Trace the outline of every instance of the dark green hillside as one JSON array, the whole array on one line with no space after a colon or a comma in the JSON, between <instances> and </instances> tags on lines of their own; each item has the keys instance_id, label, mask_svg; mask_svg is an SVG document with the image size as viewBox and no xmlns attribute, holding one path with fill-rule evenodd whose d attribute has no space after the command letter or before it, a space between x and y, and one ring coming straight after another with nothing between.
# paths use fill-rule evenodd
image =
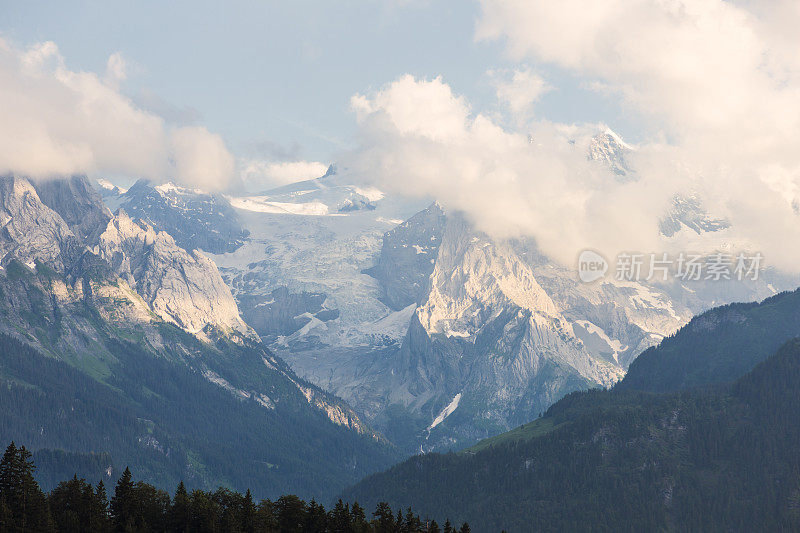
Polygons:
<instances>
[{"instance_id":1,"label":"dark green hillside","mask_svg":"<svg viewBox=\"0 0 800 533\"><path fill-rule=\"evenodd\" d=\"M712 383L733 382L771 354L789 339L800 336L800 289L791 292L780 293L761 302L732 304L712 309L696 317L672 337L664 339L661 344L645 351L631 364L626 376L615 388L659 392L675 391Z\"/></svg>"},{"instance_id":2,"label":"dark green hillside","mask_svg":"<svg viewBox=\"0 0 800 533\"><path fill-rule=\"evenodd\" d=\"M432 454L412 458L386 472L370 476L343 494L368 506L380 499L395 505L412 505L424 514L432 509L458 520L468 520L475 531L604 531L647 531L666 530L717 531L790 530L800 528L800 341L793 340L734 384L665 395L620 390L575 392L553 406L541 420L460 453Z\"/></svg>"},{"instance_id":3,"label":"dark green hillside","mask_svg":"<svg viewBox=\"0 0 800 533\"><path fill-rule=\"evenodd\" d=\"M389 447L330 422L321 411L309 411L307 401L296 388L283 388L287 380L268 381L271 374L251 372L250 380L259 375L261 390L273 390L272 398L286 408L269 410L251 398L242 399L214 384L189 367L142 351L137 345L116 342L108 344L117 362L105 384L65 363L39 354L35 349L0 334L0 442L26 442L41 465L37 476L45 488L75 473L93 480L102 472L106 480L117 477L126 464L137 471L143 480L168 489L183 479L189 487L212 489L221 483L239 491L250 487L257 497L273 497L290 491L306 497L327 498L367 473L388 466L395 456ZM237 369L244 375L250 365L264 365L257 355L243 350L238 353Z\"/></svg>"},{"instance_id":4,"label":"dark green hillside","mask_svg":"<svg viewBox=\"0 0 800 533\"><path fill-rule=\"evenodd\" d=\"M470 533L469 523L455 528L446 518L441 528L432 518L421 517L410 508L394 510L383 501L370 514L356 502L350 504L339 500L328 510L313 499L307 502L290 493L272 501L263 498L259 503L248 489L244 494L220 486L214 491L188 490L182 481L177 485L173 497L166 491L135 479L129 468L124 469L113 488L102 481L94 485L76 475L61 481L47 494L42 491L34 476L38 466L27 447L11 442L0 457L0 531L48 533L53 532L79 532L184 533L188 532L273 533L281 532L304 533L344 532L352 533Z\"/></svg>"}]
</instances>

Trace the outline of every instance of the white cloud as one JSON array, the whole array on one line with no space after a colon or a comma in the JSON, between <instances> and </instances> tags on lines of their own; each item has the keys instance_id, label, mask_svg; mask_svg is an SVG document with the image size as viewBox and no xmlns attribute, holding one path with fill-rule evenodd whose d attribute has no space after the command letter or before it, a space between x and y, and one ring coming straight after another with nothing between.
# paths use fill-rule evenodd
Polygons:
<instances>
[{"instance_id":1,"label":"white cloud","mask_svg":"<svg viewBox=\"0 0 800 533\"><path fill-rule=\"evenodd\" d=\"M28 175L36 178L83 173L94 175L108 174L150 178L156 180L175 178L186 184L216 188L224 187L233 175L233 162L221 139L201 128L167 128L162 118L142 110L118 91L118 84L126 78L125 60L118 53L110 56L104 78L90 72L69 70L56 45L50 41L22 50L0 39L0 96L5 104L0 107L0 134L4 140L0 145L0 172Z\"/></svg>"},{"instance_id":2,"label":"white cloud","mask_svg":"<svg viewBox=\"0 0 800 533\"><path fill-rule=\"evenodd\" d=\"M450 87L439 78L429 81L419 81L407 74L370 98L363 95L355 95L351 100L351 106L362 123L367 116L371 123L381 122L374 125L378 128L391 128L402 135L424 137L434 141L448 141L464 134L465 123L469 108L464 99L453 95Z\"/></svg>"},{"instance_id":3,"label":"white cloud","mask_svg":"<svg viewBox=\"0 0 800 533\"><path fill-rule=\"evenodd\" d=\"M482 229L499 235L532 234L547 253L565 262L572 262L581 248L594 247L612 255L625 250L655 251L677 245L658 238L657 225L675 193L696 193L714 215L730 219L735 229L724 238L759 249L772 264L797 272L800 261L800 215L800 52L795 31L800 25L800 9L795 1L735 2L720 0L616 0L592 1L483 0L476 38L502 40L511 58L534 67L549 64L566 71L590 87L619 100L623 108L638 113L650 129L628 162L637 169L638 180L622 184L585 161L585 144L592 127L560 125L531 120L525 130L505 128L485 115L472 113L469 104L440 80L420 81L406 76L369 96L357 95L352 102L358 118L360 147L347 163L364 178L400 192L433 195L450 207L465 210ZM521 67L497 92L510 111L530 109L547 85ZM709 248L720 245L711 239L690 244ZM530 132L535 142L525 142Z\"/></svg>"},{"instance_id":4,"label":"white cloud","mask_svg":"<svg viewBox=\"0 0 800 533\"><path fill-rule=\"evenodd\" d=\"M449 209L463 210L480 229L499 237L535 236L540 246L556 260L571 264L580 248L590 245L605 250L634 246L649 251L656 240L658 222L651 213L666 208L664 196L651 182L619 183L610 171L587 159L588 143L598 126L569 127L540 122L524 132L508 131L483 114L472 114L464 99L454 94L441 80L421 81L406 76L370 96L359 96L354 99L359 125L359 148L348 155L343 163L360 179L392 192L438 198ZM529 131L536 142L528 142ZM442 121L427 117L444 117Z\"/></svg>"},{"instance_id":5,"label":"white cloud","mask_svg":"<svg viewBox=\"0 0 800 533\"><path fill-rule=\"evenodd\" d=\"M127 62L120 52L115 52L109 56L106 69L106 78L112 84L116 83L116 84L127 79L128 74L127 69Z\"/></svg>"},{"instance_id":6,"label":"white cloud","mask_svg":"<svg viewBox=\"0 0 800 533\"><path fill-rule=\"evenodd\" d=\"M496 89L497 98L515 117L526 117L532 110L533 105L547 92L552 88L543 78L528 68L518 68L513 70L499 71L490 71L489 74Z\"/></svg>"},{"instance_id":7,"label":"white cloud","mask_svg":"<svg viewBox=\"0 0 800 533\"><path fill-rule=\"evenodd\" d=\"M671 156L662 161L654 156L648 163L646 180L667 183L677 174L675 159L689 173L687 186L699 191L708 205L733 221L738 236L761 247L772 261L797 270L800 253L792 244L800 237L800 219L794 207L800 202L800 60L796 29L800 26L800 7L794 1L744 2L717 0L608 0L601 2L566 0L558 2L502 0L482 0L482 14L476 35L482 39L503 39L511 56L520 60L545 62L573 72L650 120L653 139L663 135L672 140Z\"/></svg>"},{"instance_id":8,"label":"white cloud","mask_svg":"<svg viewBox=\"0 0 800 533\"><path fill-rule=\"evenodd\" d=\"M224 188L234 173L235 163L233 156L229 153L222 139L218 135L210 133L206 128L198 126L190 126L173 129L171 137L171 145L174 162L175 179L182 183L189 183L205 190L218 190Z\"/></svg>"},{"instance_id":9,"label":"white cloud","mask_svg":"<svg viewBox=\"0 0 800 533\"><path fill-rule=\"evenodd\" d=\"M638 172L638 179L621 183L606 167L586 159L591 138L604 129L601 125L570 126L535 121L523 132L506 129L485 115L471 113L468 104L440 81L418 81L406 76L371 95L354 98L359 124L359 147L343 161L359 179L396 193L436 197L450 209L463 210L480 229L498 237L533 236L543 251L561 263L572 264L580 250L591 246L611 257L622 251L685 251L686 242L668 241L659 236L658 224L676 193L697 192L718 215L731 218L738 232L725 236L740 244L754 243L775 264L796 271L797 249L789 244L800 238L800 224L791 203L799 191L795 181L787 188L785 167L775 166L745 189L733 189L729 183L744 184L749 176L734 165L743 158L735 153L711 166L710 161L683 147L646 142L628 157ZM719 245L719 241L691 241L691 251ZM759 146L759 141L741 131L745 145ZM446 117L447 129L438 121L428 121L423 117Z\"/></svg>"},{"instance_id":10,"label":"white cloud","mask_svg":"<svg viewBox=\"0 0 800 533\"><path fill-rule=\"evenodd\" d=\"M326 173L328 166L321 162L309 161L293 161L277 162L253 159L243 161L240 174L244 187L249 190L261 190L300 181L321 177Z\"/></svg>"}]
</instances>

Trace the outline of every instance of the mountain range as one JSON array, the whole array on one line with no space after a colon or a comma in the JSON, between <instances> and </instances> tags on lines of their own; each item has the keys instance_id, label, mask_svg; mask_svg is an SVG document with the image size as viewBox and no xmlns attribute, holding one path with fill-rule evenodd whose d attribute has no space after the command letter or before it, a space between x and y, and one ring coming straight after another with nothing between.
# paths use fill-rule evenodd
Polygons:
<instances>
[{"instance_id":1,"label":"mountain range","mask_svg":"<svg viewBox=\"0 0 800 533\"><path fill-rule=\"evenodd\" d=\"M80 177L38 183L13 175L0 179L0 216L4 222L0 242L0 306L3 353L0 368L4 396L3 438L25 440L36 450L54 448L79 456L94 453L106 454L104 470L109 478L127 464L138 465L152 482L167 486L189 478L195 485L212 487L224 480L234 486L249 486L260 494L279 494L289 489L319 498L398 456L396 451L343 401L296 376L284 362L268 350L241 317L236 302L213 261L200 250L180 248L172 236L119 209L113 216L87 181Z\"/></svg>"},{"instance_id":2,"label":"mountain range","mask_svg":"<svg viewBox=\"0 0 800 533\"><path fill-rule=\"evenodd\" d=\"M182 478L205 489L221 482L265 496L293 490L304 497L327 498L357 480L413 453L462 448L529 422L574 391L611 387L626 388L643 368L654 391L651 346L669 346L670 336L707 308L737 300L758 300L797 285L796 279L768 270L758 280L718 282L643 282L606 279L590 284L580 282L575 269L550 260L531 239L497 239L475 227L466 213L448 210L432 198L398 198L356 182L332 166L324 176L261 192L223 194L139 180L127 189L101 179L94 185L81 176L33 181L17 175L0 178L0 332L8 357L1 362L0 377L11 395L1 437L22 439L43 458L66 452L65 469L106 472L107 478L128 462L150 482L169 487ZM709 214L689 190L663 214L662 235L716 233L723 241L729 224ZM584 149L587 158L610 169L611 179L637 180L626 160L634 149L609 130L598 133ZM688 383L709 383L719 364L682 378ZM102 397L105 411L84 408ZM672 367L659 378L677 380ZM69 377L69 386L57 385L61 374ZM68 412L69 432L59 425ZM753 348L752 361L765 354Z\"/></svg>"},{"instance_id":3,"label":"mountain range","mask_svg":"<svg viewBox=\"0 0 800 533\"><path fill-rule=\"evenodd\" d=\"M629 282L608 278L592 284L581 283L574 268L562 266L541 253L531 239L498 240L476 229L464 213L450 212L432 199L411 199L388 196L377 189L353 184L346 170L338 172L332 167L325 176L254 194L218 196L173 185L150 185L140 181L126 192L105 187L106 203L137 215L137 220L183 237L184 247L205 227L219 227L225 244L207 243L203 249L214 262L232 292L245 322L302 377L347 401L364 420L407 453L463 446L509 429L535 417L568 392L617 383L637 355L676 331L697 313L725 302L758 300L797 285L798 280L768 271L758 280L718 282ZM723 242L728 223L708 213L689 190L664 213L660 230L665 238L713 232ZM586 146L575 145L592 161L611 170L612 179L631 181L639 179L627 160L636 149L608 129L600 131Z\"/></svg>"},{"instance_id":4,"label":"mountain range","mask_svg":"<svg viewBox=\"0 0 800 533\"><path fill-rule=\"evenodd\" d=\"M345 500L363 502L384 501L425 511L432 509L469 522L475 531L701 530L706 531L796 530L800 525L800 465L797 440L800 435L800 319L798 315L798 291L783 293L759 303L729 305L707 311L632 363L630 372L615 388L572 393L550 407L542 417L458 453L418 455L383 473L371 476L343 493Z\"/></svg>"}]
</instances>

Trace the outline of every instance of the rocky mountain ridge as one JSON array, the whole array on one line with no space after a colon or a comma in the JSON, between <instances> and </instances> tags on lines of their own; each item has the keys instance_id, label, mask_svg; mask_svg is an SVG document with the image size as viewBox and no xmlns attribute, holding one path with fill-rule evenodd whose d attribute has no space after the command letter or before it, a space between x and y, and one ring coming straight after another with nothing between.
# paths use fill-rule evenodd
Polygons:
<instances>
[{"instance_id":1,"label":"rocky mountain ridge","mask_svg":"<svg viewBox=\"0 0 800 533\"><path fill-rule=\"evenodd\" d=\"M134 342L148 352L193 367L213 383L240 397L261 399L263 407L275 409L270 390L249 389L243 376L237 376L237 362L212 370L208 361L228 357L225 350L258 352L263 362L256 374L272 374L286 388L296 390L311 408L325 414L332 422L380 439L345 403L295 376L287 366L262 346L256 333L242 320L232 294L223 281L214 262L199 250L186 251L168 234L130 217L121 209L113 216L84 177L36 183L15 175L0 178L0 211L4 223L0 240L0 288L4 296L0 331L30 344L41 351L68 362L102 380L112 375L116 359L111 345L118 342ZM170 324L190 335L176 335ZM200 352L210 359L195 359Z\"/></svg>"}]
</instances>

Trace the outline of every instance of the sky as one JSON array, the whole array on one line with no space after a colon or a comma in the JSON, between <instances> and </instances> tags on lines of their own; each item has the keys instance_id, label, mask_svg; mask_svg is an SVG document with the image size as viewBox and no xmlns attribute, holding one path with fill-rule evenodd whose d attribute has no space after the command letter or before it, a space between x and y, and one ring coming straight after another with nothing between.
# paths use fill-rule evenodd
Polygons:
<instances>
[{"instance_id":1,"label":"sky","mask_svg":"<svg viewBox=\"0 0 800 533\"><path fill-rule=\"evenodd\" d=\"M493 0L460 1L416 0L197 2L3 2L0 23L0 97L9 104L0 109L0 170L44 178L76 172L128 181L142 176L214 190L256 190L318 175L333 161L357 180L396 194L435 197L448 208L463 211L479 229L499 237L532 236L547 255L567 264L586 246L611 256L623 250L657 251L720 246L716 240L663 240L657 225L678 196L695 196L709 213L732 223L724 239L763 254L775 265L800 271L800 229L800 6L796 0ZM636 147L629 155L633 179L620 181L609 171L585 160L592 137L609 126Z\"/></svg>"},{"instance_id":2,"label":"sky","mask_svg":"<svg viewBox=\"0 0 800 533\"><path fill-rule=\"evenodd\" d=\"M516 64L505 56L499 43L476 42L474 34L480 6L470 1L409 0L404 2L368 0L321 1L147 2L3 2L0 36L21 47L51 40L58 47L69 70L103 72L111 54L121 54L129 72L120 90L141 106L180 124L200 124L221 136L236 157L278 161L307 160L332 163L343 149L352 147L356 124L350 105L351 95L383 86L408 73L425 80L439 76L478 108L490 110L496 103L489 71L511 68ZM634 137L639 133L610 100L581 89L581 81L556 71L561 89L546 96L540 107L541 115L562 122L604 121Z\"/></svg>"}]
</instances>

